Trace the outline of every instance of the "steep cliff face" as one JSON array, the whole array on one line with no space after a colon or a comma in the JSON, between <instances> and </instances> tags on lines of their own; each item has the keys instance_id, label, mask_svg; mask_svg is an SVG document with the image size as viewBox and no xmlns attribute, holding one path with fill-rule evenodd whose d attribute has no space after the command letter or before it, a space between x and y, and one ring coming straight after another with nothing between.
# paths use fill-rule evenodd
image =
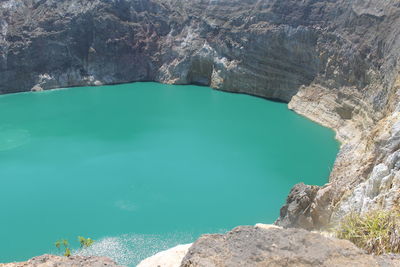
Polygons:
<instances>
[{"instance_id":1,"label":"steep cliff face","mask_svg":"<svg viewBox=\"0 0 400 267\"><path fill-rule=\"evenodd\" d=\"M2 75L0 91L4 93L30 90L36 86L46 89L62 86L153 80L178 84L192 83L212 86L218 89L248 93L288 101L296 93L299 86L310 83L314 78L318 70L318 58L315 52L318 35L316 31L300 24L302 19L292 19L295 25L283 24L289 15L281 14L275 10L282 7L274 1L180 1L133 0L108 1L104 0L82 1L71 0L61 1L10 1L2 1L2 53L1 70Z\"/></svg>"},{"instance_id":2,"label":"steep cliff face","mask_svg":"<svg viewBox=\"0 0 400 267\"><path fill-rule=\"evenodd\" d=\"M400 120L400 88L399 84L400 30L400 3L396 1L350 1L349 14L339 19L340 26L333 32L348 44L337 46L336 42L332 42L332 50L336 53L326 59L325 68L309 86L302 86L297 94L290 101L289 108L335 130L342 145L330 178L330 183L318 191L308 210L313 226L325 225L331 220L336 221L349 212L365 212L372 209L398 209L400 202L400 134L399 130ZM319 50L321 57L327 52L323 48Z\"/></svg>"},{"instance_id":3,"label":"steep cliff face","mask_svg":"<svg viewBox=\"0 0 400 267\"><path fill-rule=\"evenodd\" d=\"M390 209L399 205L400 189L400 65L400 2L396 0L136 0L18 0L0 0L0 93L6 93L83 85L94 85L138 81L156 81L175 84L202 84L221 90L246 93L288 102L291 109L335 130L342 146L328 184L322 188L314 188L315 193L307 206L303 222L289 222L289 224L312 228L326 225L331 219L336 220L353 209L360 212L376 208ZM284 209L282 219L290 217Z\"/></svg>"}]
</instances>

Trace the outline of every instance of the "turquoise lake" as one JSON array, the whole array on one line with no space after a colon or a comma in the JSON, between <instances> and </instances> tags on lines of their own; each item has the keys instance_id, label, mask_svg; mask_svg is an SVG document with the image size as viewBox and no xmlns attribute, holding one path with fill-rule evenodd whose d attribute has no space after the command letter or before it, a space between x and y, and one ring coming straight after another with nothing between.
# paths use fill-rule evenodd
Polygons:
<instances>
[{"instance_id":1,"label":"turquoise lake","mask_svg":"<svg viewBox=\"0 0 400 267\"><path fill-rule=\"evenodd\" d=\"M253 225L257 223L273 223L279 214L279 210L292 186L300 182L319 185L326 183L339 147L332 131L288 110L287 105L250 96L216 91L206 87L165 85L154 83L135 83L121 85L64 89L33 93L23 93L0 96L0 208L1 216L0 239L0 262L21 261L46 253L58 253L53 243L60 238L68 239L73 249L78 248L77 236L91 237L96 240L95 246L79 253L110 256L121 264L135 265L142 259L159 251L179 244L192 242L203 233L225 232L238 225Z\"/></svg>"}]
</instances>

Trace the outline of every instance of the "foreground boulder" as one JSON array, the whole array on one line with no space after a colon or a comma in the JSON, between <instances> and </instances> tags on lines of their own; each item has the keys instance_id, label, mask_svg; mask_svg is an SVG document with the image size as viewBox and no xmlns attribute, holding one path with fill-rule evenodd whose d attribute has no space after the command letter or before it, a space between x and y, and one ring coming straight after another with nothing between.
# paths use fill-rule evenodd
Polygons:
<instances>
[{"instance_id":1,"label":"foreground boulder","mask_svg":"<svg viewBox=\"0 0 400 267\"><path fill-rule=\"evenodd\" d=\"M25 262L12 263L2 264L0 262L0 267L51 267L55 266L60 267L92 267L102 267L106 266L111 267L115 267L119 266L115 262L108 258L104 257L89 257L75 256L67 257L63 256L47 255L43 255L41 256L35 257Z\"/></svg>"},{"instance_id":2,"label":"foreground boulder","mask_svg":"<svg viewBox=\"0 0 400 267\"><path fill-rule=\"evenodd\" d=\"M369 255L348 241L331 238L326 237L320 234L311 232L301 229L285 229L277 227L260 225L255 227L251 226L240 226L225 234L204 235L193 244L182 261L181 267L198 266L205 266L209 267L218 266L306 266L350 266L354 267L359 266L400 266L400 259L397 257L378 257Z\"/></svg>"}]
</instances>

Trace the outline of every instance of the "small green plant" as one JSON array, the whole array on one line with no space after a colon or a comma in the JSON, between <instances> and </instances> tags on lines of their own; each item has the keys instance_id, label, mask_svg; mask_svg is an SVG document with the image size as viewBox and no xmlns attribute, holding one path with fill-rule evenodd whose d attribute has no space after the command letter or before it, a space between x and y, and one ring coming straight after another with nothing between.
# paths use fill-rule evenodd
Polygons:
<instances>
[{"instance_id":1,"label":"small green plant","mask_svg":"<svg viewBox=\"0 0 400 267\"><path fill-rule=\"evenodd\" d=\"M91 244L92 246L94 242L95 241L90 238L85 238L81 236L78 236L78 240L80 244L81 249L82 248L86 248L91 246Z\"/></svg>"},{"instance_id":2,"label":"small green plant","mask_svg":"<svg viewBox=\"0 0 400 267\"><path fill-rule=\"evenodd\" d=\"M68 256L67 257L71 256L71 252L69 248L69 242L65 239L61 239L63 240L57 240L55 243L56 248L60 251L59 252L61 251L61 246L65 247L64 248L64 256Z\"/></svg>"},{"instance_id":3,"label":"small green plant","mask_svg":"<svg viewBox=\"0 0 400 267\"><path fill-rule=\"evenodd\" d=\"M346 216L335 231L336 236L339 238L348 240L352 242L357 246L365 250L369 253L372 253L378 255L385 253L400 253L400 212L396 211L373 211L362 215L352 213Z\"/></svg>"},{"instance_id":4,"label":"small green plant","mask_svg":"<svg viewBox=\"0 0 400 267\"><path fill-rule=\"evenodd\" d=\"M59 250L61 245L60 239L59 241L58 239L55 243L56 248Z\"/></svg>"},{"instance_id":5,"label":"small green plant","mask_svg":"<svg viewBox=\"0 0 400 267\"><path fill-rule=\"evenodd\" d=\"M60 254L61 254L61 247L63 247L64 251L63 255L68 257L71 256L71 249L69 248L69 244L68 240L64 239L60 239L62 240L57 240L55 243L55 247L58 249ZM93 245L94 241L93 239L89 238L85 238L81 236L78 236L78 240L80 244L80 248L87 248Z\"/></svg>"},{"instance_id":6,"label":"small green plant","mask_svg":"<svg viewBox=\"0 0 400 267\"><path fill-rule=\"evenodd\" d=\"M67 248L69 247L65 248L65 251L64 256L69 257L71 256L71 252L69 248Z\"/></svg>"}]
</instances>

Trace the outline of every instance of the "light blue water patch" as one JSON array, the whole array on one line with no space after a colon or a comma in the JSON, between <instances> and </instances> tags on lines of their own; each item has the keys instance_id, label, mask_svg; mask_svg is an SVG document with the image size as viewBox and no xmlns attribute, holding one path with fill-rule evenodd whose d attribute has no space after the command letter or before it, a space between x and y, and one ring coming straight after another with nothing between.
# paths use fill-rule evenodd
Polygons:
<instances>
[{"instance_id":1,"label":"light blue water patch","mask_svg":"<svg viewBox=\"0 0 400 267\"><path fill-rule=\"evenodd\" d=\"M159 251L179 244L192 242L202 234L225 231L239 225L253 225L260 222L271 223L278 217L280 208L292 186L299 182L321 185L326 182L338 149L333 132L293 113L283 104L245 95L231 94L196 86L175 86L152 83L136 83L112 86L77 88L36 93L26 93L0 96L0 211L2 217L0 231L0 262L22 261L41 254L57 252L53 243L60 238L69 239L72 249L78 249L77 236L90 237L98 241L85 253L112 257L117 263L134 265L143 259Z\"/></svg>"}]
</instances>

